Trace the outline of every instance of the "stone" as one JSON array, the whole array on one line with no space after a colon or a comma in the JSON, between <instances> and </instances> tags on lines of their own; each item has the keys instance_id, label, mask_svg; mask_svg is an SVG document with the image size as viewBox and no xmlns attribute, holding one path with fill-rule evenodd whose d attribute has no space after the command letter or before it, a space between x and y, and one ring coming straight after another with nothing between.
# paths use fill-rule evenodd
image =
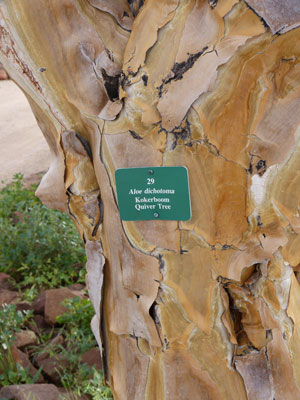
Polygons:
<instances>
[{"instance_id":1,"label":"stone","mask_svg":"<svg viewBox=\"0 0 300 400\"><path fill-rule=\"evenodd\" d=\"M44 317L42 315L36 314L38 315L34 315L33 319L33 323L31 323L29 324L29 328L37 334L39 334L43 331L45 333L50 333L51 329L52 329L45 321Z\"/></svg>"},{"instance_id":2,"label":"stone","mask_svg":"<svg viewBox=\"0 0 300 400\"><path fill-rule=\"evenodd\" d=\"M43 373L47 375L47 376L54 384L59 385L61 384L61 377L63 373L63 371L68 365L68 360L62 357L61 355L57 354L57 355L44 359L40 359L36 360L38 366L43 368L42 369Z\"/></svg>"},{"instance_id":3,"label":"stone","mask_svg":"<svg viewBox=\"0 0 300 400\"><path fill-rule=\"evenodd\" d=\"M71 290L75 290L80 291L84 289L86 287L82 284L78 283L73 283L75 284L72 284L66 287Z\"/></svg>"},{"instance_id":4,"label":"stone","mask_svg":"<svg viewBox=\"0 0 300 400\"><path fill-rule=\"evenodd\" d=\"M63 336L60 334L57 335L57 336L53 338L50 342L47 343L46 347L47 349L51 348L52 349L56 346L63 346L65 342ZM50 357L50 353L47 351L45 351L40 353L35 357L35 361L38 365L42 360L49 358Z\"/></svg>"},{"instance_id":5,"label":"stone","mask_svg":"<svg viewBox=\"0 0 300 400\"><path fill-rule=\"evenodd\" d=\"M16 332L15 335L16 341L15 339L14 344L17 348L21 348L26 346L31 345L37 344L37 337L35 333L33 331L29 330L21 330L21 332Z\"/></svg>"},{"instance_id":6,"label":"stone","mask_svg":"<svg viewBox=\"0 0 300 400\"><path fill-rule=\"evenodd\" d=\"M11 354L12 357L15 362L19 364L27 370L30 376L34 377L37 373L37 369L33 366L29 359L28 355L23 352L16 347L17 346L12 346L10 350ZM44 382L44 377L40 374L37 380L38 384Z\"/></svg>"},{"instance_id":7,"label":"stone","mask_svg":"<svg viewBox=\"0 0 300 400\"><path fill-rule=\"evenodd\" d=\"M0 398L10 400L60 400L60 393L58 389L52 384L25 384L23 385L15 385L3 387L0 391Z\"/></svg>"},{"instance_id":8,"label":"stone","mask_svg":"<svg viewBox=\"0 0 300 400\"><path fill-rule=\"evenodd\" d=\"M81 357L81 361L80 362L88 364L90 367L94 367L93 366L98 370L102 370L103 366L101 357L100 352L98 347L93 347L95 348L90 349L84 353Z\"/></svg>"},{"instance_id":9,"label":"stone","mask_svg":"<svg viewBox=\"0 0 300 400\"><path fill-rule=\"evenodd\" d=\"M26 301L21 301L23 302L18 302L16 305L17 310L20 311L24 311L33 310L32 304Z\"/></svg>"},{"instance_id":10,"label":"stone","mask_svg":"<svg viewBox=\"0 0 300 400\"><path fill-rule=\"evenodd\" d=\"M45 307L44 311L45 319L48 324L53 326L57 323L56 320L57 317L63 314L67 311L65 307L61 303L66 299L70 299L78 296L82 297L81 292L77 291L72 291L67 288L60 288L58 289L50 289L45 291Z\"/></svg>"},{"instance_id":11,"label":"stone","mask_svg":"<svg viewBox=\"0 0 300 400\"><path fill-rule=\"evenodd\" d=\"M19 298L19 294L18 292L5 289L0 289L0 306L2 306L4 304L9 304L16 303L17 299Z\"/></svg>"},{"instance_id":12,"label":"stone","mask_svg":"<svg viewBox=\"0 0 300 400\"><path fill-rule=\"evenodd\" d=\"M38 314L42 314L44 313L45 303L46 295L46 291L43 291L36 297L32 304L34 312Z\"/></svg>"},{"instance_id":13,"label":"stone","mask_svg":"<svg viewBox=\"0 0 300 400\"><path fill-rule=\"evenodd\" d=\"M0 289L12 290L13 288L13 282L11 276L5 273L1 272L0 273Z\"/></svg>"}]
</instances>

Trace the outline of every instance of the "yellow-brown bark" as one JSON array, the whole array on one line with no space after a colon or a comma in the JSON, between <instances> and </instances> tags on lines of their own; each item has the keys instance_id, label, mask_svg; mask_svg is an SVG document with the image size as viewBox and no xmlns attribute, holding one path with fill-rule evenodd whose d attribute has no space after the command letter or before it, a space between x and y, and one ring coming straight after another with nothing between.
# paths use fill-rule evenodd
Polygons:
<instances>
[{"instance_id":1,"label":"yellow-brown bark","mask_svg":"<svg viewBox=\"0 0 300 400\"><path fill-rule=\"evenodd\" d=\"M106 379L111 386L116 400L172 400L176 399L247 400L300 400L300 333L299 329L300 199L300 8L298 0L183 0L161 1L87 0L11 0L0 2L0 59L11 76L24 91L52 152L53 161L37 192L46 205L69 212L86 244L88 259L88 286L96 312L92 326L103 354ZM192 213L190 221L149 221L125 222L120 219L116 197L114 171L118 168L149 166L186 166L189 171Z\"/></svg>"}]
</instances>

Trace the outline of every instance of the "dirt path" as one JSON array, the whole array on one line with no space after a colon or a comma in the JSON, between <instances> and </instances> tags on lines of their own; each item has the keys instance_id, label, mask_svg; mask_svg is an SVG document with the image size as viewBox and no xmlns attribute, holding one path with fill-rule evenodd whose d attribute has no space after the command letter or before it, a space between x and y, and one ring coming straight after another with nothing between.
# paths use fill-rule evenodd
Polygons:
<instances>
[{"instance_id":1,"label":"dirt path","mask_svg":"<svg viewBox=\"0 0 300 400\"><path fill-rule=\"evenodd\" d=\"M10 181L15 173L22 172L25 179L33 175L48 169L50 162L50 153L46 142L37 124L26 99L22 92L13 82L9 81L0 81L0 187L3 186L1 180Z\"/></svg>"}]
</instances>

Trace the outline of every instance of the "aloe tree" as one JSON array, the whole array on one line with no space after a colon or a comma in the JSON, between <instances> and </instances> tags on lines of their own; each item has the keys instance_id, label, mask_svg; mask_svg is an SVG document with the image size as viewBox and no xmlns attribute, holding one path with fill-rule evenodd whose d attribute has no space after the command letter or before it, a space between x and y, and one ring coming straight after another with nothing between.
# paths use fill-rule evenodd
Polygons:
<instances>
[{"instance_id":1,"label":"aloe tree","mask_svg":"<svg viewBox=\"0 0 300 400\"><path fill-rule=\"evenodd\" d=\"M300 6L298 0L66 0L9 0L0 2L0 59L11 77L23 90L52 153L52 162L36 193L46 205L69 213L86 244L89 292L96 311L92 326L103 355L106 380L113 390L115 400L140 400L208 399L217 400L300 400L300 291L298 279L300 258L300 173L299 137L300 127ZM192 218L186 221L160 220L123 221L120 217L116 193L115 170L120 168L185 166L189 174Z\"/></svg>"}]
</instances>

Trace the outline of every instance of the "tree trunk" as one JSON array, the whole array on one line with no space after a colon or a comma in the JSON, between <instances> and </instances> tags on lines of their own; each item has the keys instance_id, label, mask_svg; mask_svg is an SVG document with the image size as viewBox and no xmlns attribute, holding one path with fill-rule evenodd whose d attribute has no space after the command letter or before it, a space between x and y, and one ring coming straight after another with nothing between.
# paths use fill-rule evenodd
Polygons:
<instances>
[{"instance_id":1,"label":"tree trunk","mask_svg":"<svg viewBox=\"0 0 300 400\"><path fill-rule=\"evenodd\" d=\"M56 0L9 0L0 2L0 59L11 77L24 91L53 155L52 164L36 192L45 204L69 213L86 243L89 292L96 311L92 326L103 354L106 379L113 391L115 400L172 400L177 399L248 400L300 400L300 289L298 281L300 270L300 151L300 5L298 0L145 0ZM187 221L122 221L119 214L114 173L117 168L145 167L186 166L189 174L192 217Z\"/></svg>"}]
</instances>

